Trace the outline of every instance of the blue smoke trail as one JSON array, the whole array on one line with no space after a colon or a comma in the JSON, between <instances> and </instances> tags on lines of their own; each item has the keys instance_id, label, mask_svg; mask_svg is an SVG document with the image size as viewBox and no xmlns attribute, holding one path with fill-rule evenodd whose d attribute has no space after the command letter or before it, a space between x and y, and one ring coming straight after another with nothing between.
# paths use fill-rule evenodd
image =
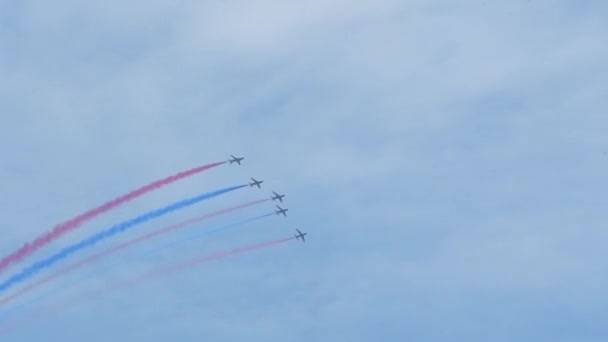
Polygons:
<instances>
[{"instance_id":1,"label":"blue smoke trail","mask_svg":"<svg viewBox=\"0 0 608 342\"><path fill-rule=\"evenodd\" d=\"M275 215L275 213L271 213L239 221L219 227L194 234L188 236L182 239L166 244L162 245L159 247L154 248L141 256L147 256L149 255L177 245L180 245L205 236L212 233L229 228L239 226L247 223L265 218L271 216Z\"/></svg>"},{"instance_id":2,"label":"blue smoke trail","mask_svg":"<svg viewBox=\"0 0 608 342\"><path fill-rule=\"evenodd\" d=\"M154 210L130 220L116 225L106 230L91 236L79 242L64 248L55 254L32 265L24 269L19 273L9 278L0 285L0 292L5 291L17 283L21 282L29 278L41 270L46 268L76 252L87 247L92 246L98 242L117 234L125 231L134 226L162 216L171 212L220 195L232 191L248 186L246 185L239 185L203 194L189 199L183 200L162 208Z\"/></svg>"}]
</instances>

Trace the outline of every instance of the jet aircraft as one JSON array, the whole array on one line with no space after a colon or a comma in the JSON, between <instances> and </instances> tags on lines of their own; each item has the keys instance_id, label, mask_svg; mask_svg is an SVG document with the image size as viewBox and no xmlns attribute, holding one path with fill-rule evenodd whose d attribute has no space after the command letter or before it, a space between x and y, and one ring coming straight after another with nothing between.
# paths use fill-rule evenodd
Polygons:
<instances>
[{"instance_id":1,"label":"jet aircraft","mask_svg":"<svg viewBox=\"0 0 608 342\"><path fill-rule=\"evenodd\" d=\"M261 187L260 185L265 181L259 181L251 177L252 183L249 183L250 187L257 186L258 188L262 188Z\"/></svg>"},{"instance_id":2,"label":"jet aircraft","mask_svg":"<svg viewBox=\"0 0 608 342\"><path fill-rule=\"evenodd\" d=\"M299 233L298 234L293 236L297 239L300 239L301 238L304 243L305 241L305 240L304 236L308 234L309 233L303 233L298 229L295 230Z\"/></svg>"},{"instance_id":3,"label":"jet aircraft","mask_svg":"<svg viewBox=\"0 0 608 342\"><path fill-rule=\"evenodd\" d=\"M232 158L228 160L229 162L229 164L235 163L235 162L239 165L241 165L241 161L245 158L243 157L239 157L241 158L236 157L233 155L231 155Z\"/></svg>"},{"instance_id":4,"label":"jet aircraft","mask_svg":"<svg viewBox=\"0 0 608 342\"><path fill-rule=\"evenodd\" d=\"M287 216L286 213L289 209L284 209L277 205L276 207L280 210L275 210L275 213L278 215L282 214L286 217Z\"/></svg>"},{"instance_id":5,"label":"jet aircraft","mask_svg":"<svg viewBox=\"0 0 608 342\"><path fill-rule=\"evenodd\" d=\"M271 196L271 198L274 202L274 200L278 200L282 203L283 202L282 198L286 196L284 195L286 194L280 195L277 193L273 191L274 196Z\"/></svg>"}]
</instances>

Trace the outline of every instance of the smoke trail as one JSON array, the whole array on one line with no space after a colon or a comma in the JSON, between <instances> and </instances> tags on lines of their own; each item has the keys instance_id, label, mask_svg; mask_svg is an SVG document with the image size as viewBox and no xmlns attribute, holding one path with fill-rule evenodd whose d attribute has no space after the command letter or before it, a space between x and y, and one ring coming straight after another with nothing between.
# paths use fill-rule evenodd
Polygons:
<instances>
[{"instance_id":1,"label":"smoke trail","mask_svg":"<svg viewBox=\"0 0 608 342\"><path fill-rule=\"evenodd\" d=\"M14 252L4 257L0 261L0 273L11 264L16 262L31 254L37 250L70 231L75 229L83 223L112 209L126 202L130 201L147 193L174 182L201 172L226 163L227 162L217 162L211 164L200 166L153 182L140 188L127 193L73 218L58 225L32 241L25 244L20 248Z\"/></svg>"},{"instance_id":2,"label":"smoke trail","mask_svg":"<svg viewBox=\"0 0 608 342\"><path fill-rule=\"evenodd\" d=\"M139 216L135 218L116 225L106 230L93 235L77 243L64 248L55 254L47 258L37 262L31 266L26 268L19 273L11 277L2 283L0 283L0 292L7 290L15 284L29 278L39 271L50 266L56 262L80 250L93 245L105 239L129 229L134 226L164 215L176 210L189 206L201 201L218 196L222 194L242 188L248 185L239 185L207 193L169 205L163 208L158 209Z\"/></svg>"},{"instance_id":3,"label":"smoke trail","mask_svg":"<svg viewBox=\"0 0 608 342\"><path fill-rule=\"evenodd\" d=\"M58 305L49 305L46 307L40 308L22 319L7 327L0 326L0 335L9 333L18 327L32 321L37 315L47 317L51 314L57 313L58 311L92 298L97 298L107 294L121 289L128 288L143 281L148 282L157 278L197 266L204 263L244 253L271 247L296 239L295 237L288 237L244 246L225 251L213 253L195 258L154 271L145 274L127 281L121 283L121 284L87 293L83 296L76 296L69 301L63 302Z\"/></svg>"},{"instance_id":4,"label":"smoke trail","mask_svg":"<svg viewBox=\"0 0 608 342\"><path fill-rule=\"evenodd\" d=\"M136 278L136 281L144 281L171 274L186 269L188 269L203 263L223 258L269 247L284 243L288 241L296 239L295 237L288 237L249 245L207 255L195 258L157 270L148 273Z\"/></svg>"},{"instance_id":5,"label":"smoke trail","mask_svg":"<svg viewBox=\"0 0 608 342\"><path fill-rule=\"evenodd\" d=\"M270 213L239 221L216 228L197 233L170 243L162 245L153 249L147 253L146 253L141 256L147 256L147 255L161 251L165 249L193 241L194 240L205 236L209 234L229 228L238 226L258 220L271 216L275 215L275 213ZM0 304L2 303L0 300Z\"/></svg>"},{"instance_id":6,"label":"smoke trail","mask_svg":"<svg viewBox=\"0 0 608 342\"><path fill-rule=\"evenodd\" d=\"M8 296L0 299L0 306L1 306L31 291L71 272L95 261L101 258L112 254L138 243L146 241L152 238L186 226L192 224L208 219L259 204L270 201L270 199L261 199L231 207L187 220L153 231L141 236L119 244L113 247L97 253L70 265L33 283L21 288ZM267 216L267 215L243 221L241 224Z\"/></svg>"}]
</instances>

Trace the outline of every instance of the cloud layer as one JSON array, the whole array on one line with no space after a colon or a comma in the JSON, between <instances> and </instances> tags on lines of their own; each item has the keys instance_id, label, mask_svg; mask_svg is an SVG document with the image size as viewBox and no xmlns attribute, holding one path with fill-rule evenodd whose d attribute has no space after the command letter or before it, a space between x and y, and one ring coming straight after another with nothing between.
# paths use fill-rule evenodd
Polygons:
<instances>
[{"instance_id":1,"label":"cloud layer","mask_svg":"<svg viewBox=\"0 0 608 342\"><path fill-rule=\"evenodd\" d=\"M604 253L608 156L607 46L605 41L607 6L604 1L513 1L506 3L479 1L308 1L304 4L275 1L106 1L94 4L66 1L7 1L0 5L0 138L3 160L0 175L3 233L0 251L8 252L57 223L138 185L198 164L225 159L229 153L246 156L245 165L203 175L155 193L92 223L89 228L59 241L65 244L163 204L256 177L268 180L266 189L216 201L173 217L174 221L277 191L286 192L290 218L261 222L148 261L124 254L64 281L96 277L75 291L118 280L123 273L243 244L290 235L296 227L310 232L306 244L292 244L216 262L138 290L94 299L32 323L2 340L35 340L53 335L56 339L180 341L200 340L229 341L248 339L273 341L466 340L599 341L607 332L600 314L607 305ZM59 249L59 245L43 250L39 259Z\"/></svg>"}]
</instances>

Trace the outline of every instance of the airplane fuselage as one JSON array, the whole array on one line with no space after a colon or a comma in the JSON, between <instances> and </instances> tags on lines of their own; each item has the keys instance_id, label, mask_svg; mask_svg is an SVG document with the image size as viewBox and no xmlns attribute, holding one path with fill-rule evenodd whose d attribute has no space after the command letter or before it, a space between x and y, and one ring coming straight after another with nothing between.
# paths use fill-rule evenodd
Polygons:
<instances>
[{"instance_id":1,"label":"airplane fuselage","mask_svg":"<svg viewBox=\"0 0 608 342\"><path fill-rule=\"evenodd\" d=\"M282 198L286 196L285 195L275 195L277 196L272 196L271 199L274 200L279 200L282 204L283 202Z\"/></svg>"},{"instance_id":2,"label":"airplane fuselage","mask_svg":"<svg viewBox=\"0 0 608 342\"><path fill-rule=\"evenodd\" d=\"M250 187L257 186L258 188L262 188L261 187L260 185L264 182L263 180L261 181L256 180L253 178L250 179L254 182L249 183Z\"/></svg>"},{"instance_id":3,"label":"airplane fuselage","mask_svg":"<svg viewBox=\"0 0 608 342\"><path fill-rule=\"evenodd\" d=\"M304 236L305 236L309 233L304 233L297 231L300 233L296 235L293 236L297 239L302 239L303 242L305 242L305 240Z\"/></svg>"},{"instance_id":4,"label":"airplane fuselage","mask_svg":"<svg viewBox=\"0 0 608 342\"><path fill-rule=\"evenodd\" d=\"M286 208L284 209L277 205L277 208L280 210L275 210L275 213L278 215L283 214L286 218L286 213L289 209Z\"/></svg>"},{"instance_id":5,"label":"airplane fuselage","mask_svg":"<svg viewBox=\"0 0 608 342\"><path fill-rule=\"evenodd\" d=\"M229 159L229 164L235 163L235 162L239 165L241 165L241 161L245 158L244 157L238 158L232 155L231 154L232 159Z\"/></svg>"}]
</instances>

